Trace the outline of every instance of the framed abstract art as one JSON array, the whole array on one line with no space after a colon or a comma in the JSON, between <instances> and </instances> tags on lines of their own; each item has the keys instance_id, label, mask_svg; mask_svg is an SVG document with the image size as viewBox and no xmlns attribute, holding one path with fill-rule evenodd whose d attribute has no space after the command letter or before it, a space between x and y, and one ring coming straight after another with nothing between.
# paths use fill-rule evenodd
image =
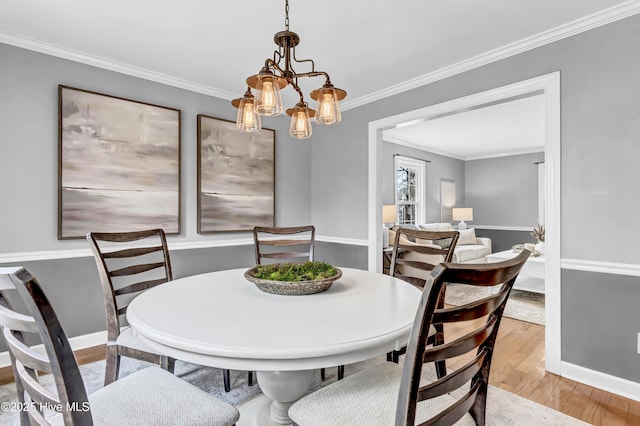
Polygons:
<instances>
[{"instance_id":1,"label":"framed abstract art","mask_svg":"<svg viewBox=\"0 0 640 426\"><path fill-rule=\"evenodd\" d=\"M60 85L58 89L59 101L58 239L84 238L87 232L114 232L161 228L168 234L180 233L180 182L181 114L179 110Z\"/></svg>"},{"instance_id":2,"label":"framed abstract art","mask_svg":"<svg viewBox=\"0 0 640 426\"><path fill-rule=\"evenodd\" d=\"M237 129L234 122L198 114L197 121L198 169L198 232L203 233L227 231L245 231L252 230L254 226L274 226L275 196L275 130L263 129L257 132L247 132Z\"/></svg>"}]
</instances>

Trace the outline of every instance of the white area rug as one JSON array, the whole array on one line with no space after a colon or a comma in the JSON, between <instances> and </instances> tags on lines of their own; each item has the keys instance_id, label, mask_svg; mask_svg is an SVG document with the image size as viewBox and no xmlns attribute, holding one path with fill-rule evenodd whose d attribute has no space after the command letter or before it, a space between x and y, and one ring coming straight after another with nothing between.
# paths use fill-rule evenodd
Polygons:
<instances>
[{"instance_id":1,"label":"white area rug","mask_svg":"<svg viewBox=\"0 0 640 426\"><path fill-rule=\"evenodd\" d=\"M556 426L578 426L587 424L564 414L495 387L490 386L487 405L487 425L494 426L520 425L525 426L551 425ZM175 373L180 377L211 394L236 405L260 392L258 385L247 386L247 372L231 371L232 389L228 394L224 392L222 384L222 374L220 370L177 361ZM80 367L89 394L102 387L104 374L104 360ZM329 368L327 372L327 380L321 383L319 370L314 377L311 389L323 386L336 381L336 368ZM349 375L375 364L385 362L384 357L378 359L359 363L346 366L345 374ZM123 359L121 369L122 376L149 365L144 363L128 359ZM0 386L0 401L17 401L14 384ZM0 411L0 425L19 426L18 413ZM51 376L44 376L43 381L51 385Z\"/></svg>"},{"instance_id":2,"label":"white area rug","mask_svg":"<svg viewBox=\"0 0 640 426\"><path fill-rule=\"evenodd\" d=\"M545 326L545 295L521 290L511 290L511 292L505 308L504 316ZM480 298L490 295L490 288L480 288L462 284L447 284L445 303L457 306L474 301Z\"/></svg>"}]
</instances>

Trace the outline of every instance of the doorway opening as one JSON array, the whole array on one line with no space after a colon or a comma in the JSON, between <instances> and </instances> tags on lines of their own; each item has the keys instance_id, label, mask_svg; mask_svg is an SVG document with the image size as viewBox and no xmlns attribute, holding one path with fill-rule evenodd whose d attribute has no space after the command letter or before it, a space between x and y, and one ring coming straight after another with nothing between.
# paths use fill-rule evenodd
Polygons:
<instances>
[{"instance_id":1,"label":"doorway opening","mask_svg":"<svg viewBox=\"0 0 640 426\"><path fill-rule=\"evenodd\" d=\"M370 270L382 271L382 237L379 231L382 224L382 176L378 172L382 166L383 131L408 122L435 118L495 102L502 102L506 99L540 93L544 94L545 116L545 170L544 175L546 195L544 211L546 232L545 251L545 315L546 319L545 334L545 366L547 371L561 375L561 307L560 303L561 287L560 260L560 73L556 72L527 80L434 105L370 122L368 139L369 159L368 185L369 189L369 229L368 264Z\"/></svg>"}]
</instances>

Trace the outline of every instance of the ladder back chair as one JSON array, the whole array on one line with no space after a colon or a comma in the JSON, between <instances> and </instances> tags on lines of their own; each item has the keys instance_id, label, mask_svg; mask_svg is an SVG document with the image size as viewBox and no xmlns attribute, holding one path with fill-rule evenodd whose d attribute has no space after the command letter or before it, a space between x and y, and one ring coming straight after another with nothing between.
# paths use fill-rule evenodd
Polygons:
<instances>
[{"instance_id":1,"label":"ladder back chair","mask_svg":"<svg viewBox=\"0 0 640 426\"><path fill-rule=\"evenodd\" d=\"M142 425L180 424L186 421L192 425L232 425L239 419L239 413L235 408L157 367L144 368L88 395L77 363L66 335L54 310L36 279L23 267L0 268L0 325L10 353L19 400L32 409L21 411L21 424L25 426L29 424L37 425L63 424L68 426L113 425L118 424L131 426ZM5 294L10 292L18 294L26 306L28 314L14 311ZM26 342L25 335L37 335L45 348L45 353L33 350ZM44 386L39 379L39 374L52 374L54 379L53 388Z\"/></svg>"},{"instance_id":2,"label":"ladder back chair","mask_svg":"<svg viewBox=\"0 0 640 426\"><path fill-rule=\"evenodd\" d=\"M91 232L87 235L97 266L105 303L108 335L106 353L105 385L117 380L121 356L137 359L156 364L170 372L174 371L175 359L158 353L143 342L130 327L121 331L121 316L126 314L126 310L133 297L148 289L167 282L173 279L170 257L165 234L162 228L142 231L103 233ZM230 371L223 368L223 380L225 392L230 392ZM249 385L253 385L253 376L249 374ZM124 244L128 248L121 248Z\"/></svg>"},{"instance_id":3,"label":"ladder back chair","mask_svg":"<svg viewBox=\"0 0 640 426\"><path fill-rule=\"evenodd\" d=\"M255 226L253 231L256 265L262 265L265 261L276 262L299 262L314 261L315 228L312 224L307 226L289 227L267 227ZM344 377L344 365L338 366L338 381ZM321 379L326 380L326 372L324 368L321 371Z\"/></svg>"},{"instance_id":4,"label":"ladder back chair","mask_svg":"<svg viewBox=\"0 0 640 426\"><path fill-rule=\"evenodd\" d=\"M398 228L394 239L390 271L390 275L408 282L420 288L424 288L426 280L433 269L441 263L451 262L459 236L458 231L438 231L416 230L404 228ZM441 344L444 340L444 332L442 324L432 324L431 334L429 344ZM399 356L405 353L406 347L388 354L388 359L397 362ZM445 362L438 362L437 369L439 376L444 375L446 370ZM441 293L438 308L443 308L446 288Z\"/></svg>"},{"instance_id":5,"label":"ladder back chair","mask_svg":"<svg viewBox=\"0 0 640 426\"><path fill-rule=\"evenodd\" d=\"M276 262L301 262L314 260L315 232L315 227L311 225L307 226L291 227L264 227L256 226L253 230L256 264L263 264L265 260L269 259Z\"/></svg>"},{"instance_id":6,"label":"ladder back chair","mask_svg":"<svg viewBox=\"0 0 640 426\"><path fill-rule=\"evenodd\" d=\"M479 264L463 264L445 263L436 267L429 276L417 312L403 366L389 362L374 366L320 389L296 402L289 410L290 416L298 426L363 425L371 426L458 425L486 425L486 405L491 362L499 327L506 303L516 278L530 253L525 250L514 258L502 262ZM484 287L499 286L496 293L458 307L438 308L441 293L448 282ZM437 346L428 344L430 326L435 323L454 324L464 327L457 337ZM459 357L459 366L439 379L430 368L431 363Z\"/></svg>"},{"instance_id":7,"label":"ladder back chair","mask_svg":"<svg viewBox=\"0 0 640 426\"><path fill-rule=\"evenodd\" d=\"M132 358L156 364L170 372L174 371L175 359L161 354L149 347L136 335L131 327L122 328L121 317L125 316L128 305L135 296L148 289L167 282L173 279L169 252L164 231L160 229L127 232L89 232L86 236L92 250L97 267L103 294L106 313L107 331L105 385L118 379L121 356Z\"/></svg>"}]
</instances>

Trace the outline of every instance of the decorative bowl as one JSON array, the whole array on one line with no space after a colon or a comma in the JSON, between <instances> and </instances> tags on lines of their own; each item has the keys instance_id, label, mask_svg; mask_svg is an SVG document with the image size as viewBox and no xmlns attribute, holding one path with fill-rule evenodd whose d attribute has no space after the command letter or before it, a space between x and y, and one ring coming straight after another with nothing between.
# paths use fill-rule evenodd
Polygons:
<instances>
[{"instance_id":1,"label":"decorative bowl","mask_svg":"<svg viewBox=\"0 0 640 426\"><path fill-rule=\"evenodd\" d=\"M336 273L334 276L317 280L299 281L280 281L254 277L256 269L261 265L258 265L246 271L244 275L247 280L254 283L261 291L268 293L282 295L308 295L322 292L328 290L334 282L342 276L342 271L334 266Z\"/></svg>"}]
</instances>

